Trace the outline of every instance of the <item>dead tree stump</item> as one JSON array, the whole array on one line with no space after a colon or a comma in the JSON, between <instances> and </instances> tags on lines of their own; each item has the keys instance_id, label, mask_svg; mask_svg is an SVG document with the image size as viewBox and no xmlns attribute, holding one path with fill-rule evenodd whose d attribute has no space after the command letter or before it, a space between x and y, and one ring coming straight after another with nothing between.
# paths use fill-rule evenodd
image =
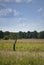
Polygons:
<instances>
[{"instance_id":1,"label":"dead tree stump","mask_svg":"<svg viewBox=\"0 0 44 65\"><path fill-rule=\"evenodd\" d=\"M16 45L17 39L15 39L15 41L13 45L13 49L15 52L16 48Z\"/></svg>"}]
</instances>

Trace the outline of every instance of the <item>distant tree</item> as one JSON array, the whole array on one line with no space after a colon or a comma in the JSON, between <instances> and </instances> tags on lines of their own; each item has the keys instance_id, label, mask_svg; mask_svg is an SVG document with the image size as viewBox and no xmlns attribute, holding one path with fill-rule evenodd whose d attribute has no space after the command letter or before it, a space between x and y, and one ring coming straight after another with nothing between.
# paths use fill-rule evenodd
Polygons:
<instances>
[{"instance_id":1,"label":"distant tree","mask_svg":"<svg viewBox=\"0 0 44 65\"><path fill-rule=\"evenodd\" d=\"M6 36L9 36L10 32L8 31L4 32L5 37Z\"/></svg>"},{"instance_id":2,"label":"distant tree","mask_svg":"<svg viewBox=\"0 0 44 65\"><path fill-rule=\"evenodd\" d=\"M23 34L23 39L26 39L26 32L21 33Z\"/></svg>"},{"instance_id":3,"label":"distant tree","mask_svg":"<svg viewBox=\"0 0 44 65\"><path fill-rule=\"evenodd\" d=\"M38 34L37 31L34 31L32 34L32 38L38 38Z\"/></svg>"},{"instance_id":4,"label":"distant tree","mask_svg":"<svg viewBox=\"0 0 44 65\"><path fill-rule=\"evenodd\" d=\"M19 34L19 39L22 39L23 37L23 32L19 31L18 36Z\"/></svg>"},{"instance_id":5,"label":"distant tree","mask_svg":"<svg viewBox=\"0 0 44 65\"><path fill-rule=\"evenodd\" d=\"M30 38L30 31L28 31L26 36L28 37L26 38Z\"/></svg>"},{"instance_id":6,"label":"distant tree","mask_svg":"<svg viewBox=\"0 0 44 65\"><path fill-rule=\"evenodd\" d=\"M10 32L6 31L5 33L4 31L4 39L7 40L9 39Z\"/></svg>"},{"instance_id":7,"label":"distant tree","mask_svg":"<svg viewBox=\"0 0 44 65\"><path fill-rule=\"evenodd\" d=\"M13 39L15 39L15 35L17 34L13 33L12 36Z\"/></svg>"},{"instance_id":8,"label":"distant tree","mask_svg":"<svg viewBox=\"0 0 44 65\"><path fill-rule=\"evenodd\" d=\"M30 39L33 38L33 32L30 32Z\"/></svg>"},{"instance_id":9,"label":"distant tree","mask_svg":"<svg viewBox=\"0 0 44 65\"><path fill-rule=\"evenodd\" d=\"M13 33L10 32L9 38L12 39L13 39Z\"/></svg>"},{"instance_id":10,"label":"distant tree","mask_svg":"<svg viewBox=\"0 0 44 65\"><path fill-rule=\"evenodd\" d=\"M13 33L12 37L13 35L13 39L16 39L17 35L17 33Z\"/></svg>"},{"instance_id":11,"label":"distant tree","mask_svg":"<svg viewBox=\"0 0 44 65\"><path fill-rule=\"evenodd\" d=\"M0 39L6 39L4 40L12 39L16 39L16 35L17 37L17 39L24 39L35 38L39 38L43 39L44 37L44 31L38 32L37 31L31 32L30 31L26 32L18 31L20 32L13 32L5 31L7 32L0 31Z\"/></svg>"},{"instance_id":12,"label":"distant tree","mask_svg":"<svg viewBox=\"0 0 44 65\"><path fill-rule=\"evenodd\" d=\"M1 40L4 36L4 35L3 31L0 31L0 38Z\"/></svg>"},{"instance_id":13,"label":"distant tree","mask_svg":"<svg viewBox=\"0 0 44 65\"><path fill-rule=\"evenodd\" d=\"M44 39L44 31L41 31L39 34L39 38L40 38Z\"/></svg>"}]
</instances>

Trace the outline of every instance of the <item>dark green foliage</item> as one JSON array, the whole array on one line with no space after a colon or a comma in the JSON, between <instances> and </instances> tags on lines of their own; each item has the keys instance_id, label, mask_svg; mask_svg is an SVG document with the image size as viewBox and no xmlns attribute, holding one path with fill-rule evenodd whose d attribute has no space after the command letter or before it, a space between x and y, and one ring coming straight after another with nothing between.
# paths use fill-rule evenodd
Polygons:
<instances>
[{"instance_id":1,"label":"dark green foliage","mask_svg":"<svg viewBox=\"0 0 44 65\"><path fill-rule=\"evenodd\" d=\"M3 35L9 36L10 33L7 31L3 33L5 34Z\"/></svg>"},{"instance_id":2,"label":"dark green foliage","mask_svg":"<svg viewBox=\"0 0 44 65\"><path fill-rule=\"evenodd\" d=\"M28 39L32 38L36 39L41 38L39 39L44 39L44 31L38 32L37 31L31 32L30 31L26 32L18 31L20 32L13 32L15 33L11 32L5 31L7 32L0 31L0 39L16 39L17 36L17 39Z\"/></svg>"},{"instance_id":3,"label":"dark green foliage","mask_svg":"<svg viewBox=\"0 0 44 65\"><path fill-rule=\"evenodd\" d=\"M9 39L9 36L6 36L2 39L7 40Z\"/></svg>"},{"instance_id":4,"label":"dark green foliage","mask_svg":"<svg viewBox=\"0 0 44 65\"><path fill-rule=\"evenodd\" d=\"M4 36L4 35L3 31L0 31L0 38L1 40Z\"/></svg>"},{"instance_id":5,"label":"dark green foliage","mask_svg":"<svg viewBox=\"0 0 44 65\"><path fill-rule=\"evenodd\" d=\"M4 38L2 39L8 40L10 36L10 34L7 30L5 33L4 31Z\"/></svg>"},{"instance_id":6,"label":"dark green foliage","mask_svg":"<svg viewBox=\"0 0 44 65\"><path fill-rule=\"evenodd\" d=\"M22 39L23 37L23 32L20 31L18 34L19 35L19 39Z\"/></svg>"},{"instance_id":7,"label":"dark green foliage","mask_svg":"<svg viewBox=\"0 0 44 65\"><path fill-rule=\"evenodd\" d=\"M28 31L27 34L27 38L30 38L30 31Z\"/></svg>"},{"instance_id":8,"label":"dark green foliage","mask_svg":"<svg viewBox=\"0 0 44 65\"><path fill-rule=\"evenodd\" d=\"M38 38L38 35L37 31L34 31L32 35L32 38Z\"/></svg>"},{"instance_id":9,"label":"dark green foliage","mask_svg":"<svg viewBox=\"0 0 44 65\"><path fill-rule=\"evenodd\" d=\"M44 31L43 31L39 33L39 38L44 38Z\"/></svg>"}]
</instances>

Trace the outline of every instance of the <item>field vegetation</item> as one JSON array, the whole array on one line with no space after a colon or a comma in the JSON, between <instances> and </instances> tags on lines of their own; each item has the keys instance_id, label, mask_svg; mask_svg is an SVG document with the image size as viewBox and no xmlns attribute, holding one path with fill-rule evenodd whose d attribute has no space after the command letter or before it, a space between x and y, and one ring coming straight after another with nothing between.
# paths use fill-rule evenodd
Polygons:
<instances>
[{"instance_id":1,"label":"field vegetation","mask_svg":"<svg viewBox=\"0 0 44 65\"><path fill-rule=\"evenodd\" d=\"M14 40L0 40L0 65L44 65L44 39L23 39L21 40L19 39L16 44L16 51L13 50L13 48Z\"/></svg>"}]
</instances>

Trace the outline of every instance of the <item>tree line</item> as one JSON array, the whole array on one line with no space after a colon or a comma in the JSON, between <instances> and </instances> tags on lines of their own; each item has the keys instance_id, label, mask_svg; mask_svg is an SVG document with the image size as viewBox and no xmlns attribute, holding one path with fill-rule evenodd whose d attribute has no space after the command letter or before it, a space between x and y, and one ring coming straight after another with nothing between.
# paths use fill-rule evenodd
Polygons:
<instances>
[{"instance_id":1,"label":"tree line","mask_svg":"<svg viewBox=\"0 0 44 65\"><path fill-rule=\"evenodd\" d=\"M12 39L16 39L16 37L19 39L33 39L31 38L38 39L44 39L44 31L36 32L38 31L29 32L31 31L24 32L20 31L18 32L14 32L4 31L6 32L0 31L0 39L6 39L4 40Z\"/></svg>"}]
</instances>

